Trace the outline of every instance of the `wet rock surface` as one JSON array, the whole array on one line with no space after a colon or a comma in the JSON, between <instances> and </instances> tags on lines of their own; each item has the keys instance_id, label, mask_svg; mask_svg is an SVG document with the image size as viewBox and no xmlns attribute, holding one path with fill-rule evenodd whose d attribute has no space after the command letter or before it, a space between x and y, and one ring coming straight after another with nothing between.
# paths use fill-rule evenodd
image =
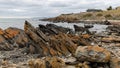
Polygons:
<instances>
[{"instance_id":1,"label":"wet rock surface","mask_svg":"<svg viewBox=\"0 0 120 68\"><path fill-rule=\"evenodd\" d=\"M102 32L98 34L91 34L88 27L92 28L90 27L92 26L83 27L79 27L81 26L74 25L75 31L71 30L73 29L66 28L52 24L42 25L41 24L37 27L36 28L33 26L27 21L25 21L24 30L16 28L11 27L4 30L0 29L0 65L1 67L14 68L38 68L76 68L119 68L119 60L120 54L119 49L120 51L120 46L119 27L117 26L109 26L105 32Z\"/></svg>"}]
</instances>

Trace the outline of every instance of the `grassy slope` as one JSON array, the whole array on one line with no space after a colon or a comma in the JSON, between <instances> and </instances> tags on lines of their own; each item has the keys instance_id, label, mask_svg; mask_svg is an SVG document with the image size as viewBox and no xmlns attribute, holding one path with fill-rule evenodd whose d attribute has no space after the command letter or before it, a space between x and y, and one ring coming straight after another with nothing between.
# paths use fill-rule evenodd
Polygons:
<instances>
[{"instance_id":1,"label":"grassy slope","mask_svg":"<svg viewBox=\"0 0 120 68\"><path fill-rule=\"evenodd\" d=\"M106 20L104 19L111 20L120 20L120 9L116 9L118 10L112 10L100 12L84 12L80 13L68 14L63 14L57 17L71 18L76 18L80 20Z\"/></svg>"},{"instance_id":2,"label":"grassy slope","mask_svg":"<svg viewBox=\"0 0 120 68\"><path fill-rule=\"evenodd\" d=\"M75 22L86 21L91 22L89 21L94 22L98 22L98 23L102 21L108 20L113 24L117 24L118 25L119 24L120 26L120 7L119 9L109 10L109 11L95 12L86 12L76 13L66 14L62 14L56 17L52 18L42 19L44 21L58 22L66 22L71 23Z\"/></svg>"}]
</instances>

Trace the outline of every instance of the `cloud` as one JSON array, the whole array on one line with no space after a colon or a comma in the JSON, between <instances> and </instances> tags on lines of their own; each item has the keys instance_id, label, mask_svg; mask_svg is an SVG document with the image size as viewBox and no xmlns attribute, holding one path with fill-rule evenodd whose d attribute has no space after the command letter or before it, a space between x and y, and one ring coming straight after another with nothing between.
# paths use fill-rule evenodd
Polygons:
<instances>
[{"instance_id":1,"label":"cloud","mask_svg":"<svg viewBox=\"0 0 120 68\"><path fill-rule=\"evenodd\" d=\"M51 3L50 6L53 7L66 7L70 6L64 3L54 2L56 3ZM58 5L58 3L59 3L59 4Z\"/></svg>"},{"instance_id":2,"label":"cloud","mask_svg":"<svg viewBox=\"0 0 120 68\"><path fill-rule=\"evenodd\" d=\"M0 0L0 16L6 17L8 16L17 17L15 16L20 17L43 17L54 16L64 13L71 13L84 11L89 8L95 8L106 9L109 5L110 7L110 5L114 7L119 6L120 0Z\"/></svg>"}]
</instances>

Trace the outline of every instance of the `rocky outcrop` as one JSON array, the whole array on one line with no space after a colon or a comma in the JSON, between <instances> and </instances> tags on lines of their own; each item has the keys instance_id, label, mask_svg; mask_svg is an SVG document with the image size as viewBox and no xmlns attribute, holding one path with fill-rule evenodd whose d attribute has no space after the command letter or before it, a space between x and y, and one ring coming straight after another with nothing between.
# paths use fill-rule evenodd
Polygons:
<instances>
[{"instance_id":1,"label":"rocky outcrop","mask_svg":"<svg viewBox=\"0 0 120 68\"><path fill-rule=\"evenodd\" d=\"M74 25L74 28L77 33L79 31L84 32L86 29L83 27L79 27L81 26Z\"/></svg>"},{"instance_id":2,"label":"rocky outcrop","mask_svg":"<svg viewBox=\"0 0 120 68\"><path fill-rule=\"evenodd\" d=\"M33 27L30 23L26 21L25 24L24 29L25 27L25 32L27 35L29 39L29 43L30 42L28 46L29 50L28 48L29 51L27 52L34 53L38 53L42 56L65 56L71 54L73 54L75 52L77 45L72 41L68 35L63 33L59 33L58 35L50 36L50 37L45 35L41 30L37 28L37 29ZM53 26L52 24L50 28L52 29L52 25Z\"/></svg>"},{"instance_id":3,"label":"rocky outcrop","mask_svg":"<svg viewBox=\"0 0 120 68\"><path fill-rule=\"evenodd\" d=\"M5 35L4 34L5 38L9 39L14 37L18 35L20 33L20 29L9 27L11 28L9 28L4 31Z\"/></svg>"},{"instance_id":4,"label":"rocky outcrop","mask_svg":"<svg viewBox=\"0 0 120 68\"><path fill-rule=\"evenodd\" d=\"M67 23L79 22L79 19L75 18L77 17L67 16L65 17L64 15L60 15L60 16L52 18L42 19L42 21L49 21L57 23L58 22L69 22Z\"/></svg>"},{"instance_id":5,"label":"rocky outcrop","mask_svg":"<svg viewBox=\"0 0 120 68\"><path fill-rule=\"evenodd\" d=\"M70 34L73 33L72 29L59 26L52 24L47 24L46 26L42 25L39 25L39 29L45 34L52 35L56 35L60 33Z\"/></svg>"},{"instance_id":6,"label":"rocky outcrop","mask_svg":"<svg viewBox=\"0 0 120 68\"><path fill-rule=\"evenodd\" d=\"M36 28L32 26L29 22L25 21L24 30L19 29L17 28L13 28L11 27L4 30L0 29L0 50L13 50L14 48L14 46L16 46L20 48L24 48L24 47L26 48L25 52L28 53L34 53L32 54L36 53L41 55L39 56L61 56L74 55L76 48L81 45L86 46L90 45L90 44L88 41L87 44L85 39L87 39L91 38L84 35L80 37L81 36L76 36L68 32L72 32L72 30L68 28L66 28L52 24L47 24L46 26L42 25L39 25L39 28Z\"/></svg>"},{"instance_id":7,"label":"rocky outcrop","mask_svg":"<svg viewBox=\"0 0 120 68\"><path fill-rule=\"evenodd\" d=\"M82 27L75 25L74 26L75 32L84 33L91 34L91 32L87 29L89 28Z\"/></svg>"},{"instance_id":8,"label":"rocky outcrop","mask_svg":"<svg viewBox=\"0 0 120 68\"><path fill-rule=\"evenodd\" d=\"M77 49L75 54L76 58L78 58L79 61L84 61L95 62L106 63L110 61L111 53L108 51L98 46L79 46Z\"/></svg>"},{"instance_id":9,"label":"rocky outcrop","mask_svg":"<svg viewBox=\"0 0 120 68\"><path fill-rule=\"evenodd\" d=\"M9 43L15 45L15 46L18 45L20 47L25 47L28 42L28 40L27 36L23 30L17 28L13 28L11 27L7 29L3 32L5 32L4 35L4 36Z\"/></svg>"},{"instance_id":10,"label":"rocky outcrop","mask_svg":"<svg viewBox=\"0 0 120 68\"><path fill-rule=\"evenodd\" d=\"M0 36L0 51L6 51L13 50L13 46L1 35Z\"/></svg>"},{"instance_id":11,"label":"rocky outcrop","mask_svg":"<svg viewBox=\"0 0 120 68\"><path fill-rule=\"evenodd\" d=\"M0 50L12 50L13 48L9 42L8 42L4 36L4 32L5 34L4 30L0 29Z\"/></svg>"},{"instance_id":12,"label":"rocky outcrop","mask_svg":"<svg viewBox=\"0 0 120 68\"><path fill-rule=\"evenodd\" d=\"M12 27L8 28L4 30L0 29L0 50L13 50L13 48L14 46L25 47L27 42L28 42L28 41L27 37L23 30L17 28L13 28Z\"/></svg>"},{"instance_id":13,"label":"rocky outcrop","mask_svg":"<svg viewBox=\"0 0 120 68\"><path fill-rule=\"evenodd\" d=\"M84 24L84 27L87 28L93 28L95 26L92 24Z\"/></svg>"},{"instance_id":14,"label":"rocky outcrop","mask_svg":"<svg viewBox=\"0 0 120 68\"><path fill-rule=\"evenodd\" d=\"M10 50L14 50L9 52L4 53L7 59L7 60L12 59L16 60L14 62L17 60L23 61L24 59L22 58L26 57L28 59L35 57L40 59L36 59L29 61L29 64L30 68L40 68L38 67L45 68L60 68L64 67L64 68L70 68L68 67L69 65L67 64L72 64L72 66L82 68L82 67L87 68L119 68L119 59L117 58L112 57L115 55L118 57L114 52L107 48L110 43L113 42L118 43L116 44L111 44L118 47L120 46L118 45L120 41L119 36L115 36L113 35L112 37L110 36L107 37L101 36L102 37L94 36L91 34L87 33L86 28L82 28L76 25L75 24L76 31L81 32L79 31L83 31L83 33L78 35L74 34L76 33L72 33L71 34L72 30L68 28L66 28L52 24L42 25L38 25L40 26L36 28L29 23L30 22L25 21L24 30L19 29L10 27L10 28L4 30L0 29L0 51L3 50L7 51ZM70 57L74 57L76 59L72 62L67 62L65 61ZM59 58L58 57L63 57L64 61ZM119 53L119 48L116 49L118 49L116 53ZM10 54L9 56L9 53L13 53L15 54ZM93 44L91 46L91 43L95 43ZM113 49L114 49L114 47L110 48ZM6 61L2 62L5 63L6 63ZM105 45L106 43L107 45L107 46ZM4 55L1 56L4 57ZM21 59L18 58L21 57ZM97 42L99 41L100 43ZM95 46L98 45L100 46ZM103 42L103 46L102 44ZM55 57L56 55L57 57ZM63 66L65 65L65 67ZM95 44L97 45L94 45ZM66 62L66 65L65 63Z\"/></svg>"},{"instance_id":15,"label":"rocky outcrop","mask_svg":"<svg viewBox=\"0 0 120 68\"><path fill-rule=\"evenodd\" d=\"M38 34L37 30L29 23L27 21L25 22L24 30L28 37L29 40L28 42L29 42L28 47L30 48L30 52L31 52L31 47L32 47L32 49L34 49L35 51L32 52L32 53L41 53L42 54L41 52L42 52L42 47L45 47L47 45L45 40L45 37L43 37L40 35L40 33ZM41 47L41 46L43 46ZM35 48L35 49L34 48ZM44 50L43 51L44 51ZM43 54L44 54L44 53Z\"/></svg>"},{"instance_id":16,"label":"rocky outcrop","mask_svg":"<svg viewBox=\"0 0 120 68\"><path fill-rule=\"evenodd\" d=\"M120 32L120 25L110 25L112 26L108 26L106 29L111 33L117 33L118 36Z\"/></svg>"},{"instance_id":17,"label":"rocky outcrop","mask_svg":"<svg viewBox=\"0 0 120 68\"><path fill-rule=\"evenodd\" d=\"M54 48L54 49L58 51L64 55L69 55L70 53L74 54L77 46L76 44L72 42L72 40L68 35L64 34L58 34L60 35L52 36L50 42L50 46Z\"/></svg>"}]
</instances>

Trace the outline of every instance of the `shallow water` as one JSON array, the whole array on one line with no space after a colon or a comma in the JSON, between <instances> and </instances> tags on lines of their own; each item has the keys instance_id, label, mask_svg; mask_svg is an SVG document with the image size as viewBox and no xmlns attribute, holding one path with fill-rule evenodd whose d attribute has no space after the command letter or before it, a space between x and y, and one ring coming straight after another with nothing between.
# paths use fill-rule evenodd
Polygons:
<instances>
[{"instance_id":1,"label":"shallow water","mask_svg":"<svg viewBox=\"0 0 120 68\"><path fill-rule=\"evenodd\" d=\"M24 21L26 20L30 22L33 26L37 27L39 23L40 24L41 24L45 25L49 23L51 23L53 22L39 21L37 20L39 19L25 18L4 18L0 19L0 28L5 29L9 27L16 27L22 29L24 29ZM84 26L84 24L82 23L68 23L64 22L66 23L54 23L55 24L59 26L67 27L73 29L74 31L74 29L73 25ZM107 26L107 25L94 24L94 27L89 30L93 31L97 31L97 33L102 32L100 31L105 31L105 30Z\"/></svg>"}]
</instances>

